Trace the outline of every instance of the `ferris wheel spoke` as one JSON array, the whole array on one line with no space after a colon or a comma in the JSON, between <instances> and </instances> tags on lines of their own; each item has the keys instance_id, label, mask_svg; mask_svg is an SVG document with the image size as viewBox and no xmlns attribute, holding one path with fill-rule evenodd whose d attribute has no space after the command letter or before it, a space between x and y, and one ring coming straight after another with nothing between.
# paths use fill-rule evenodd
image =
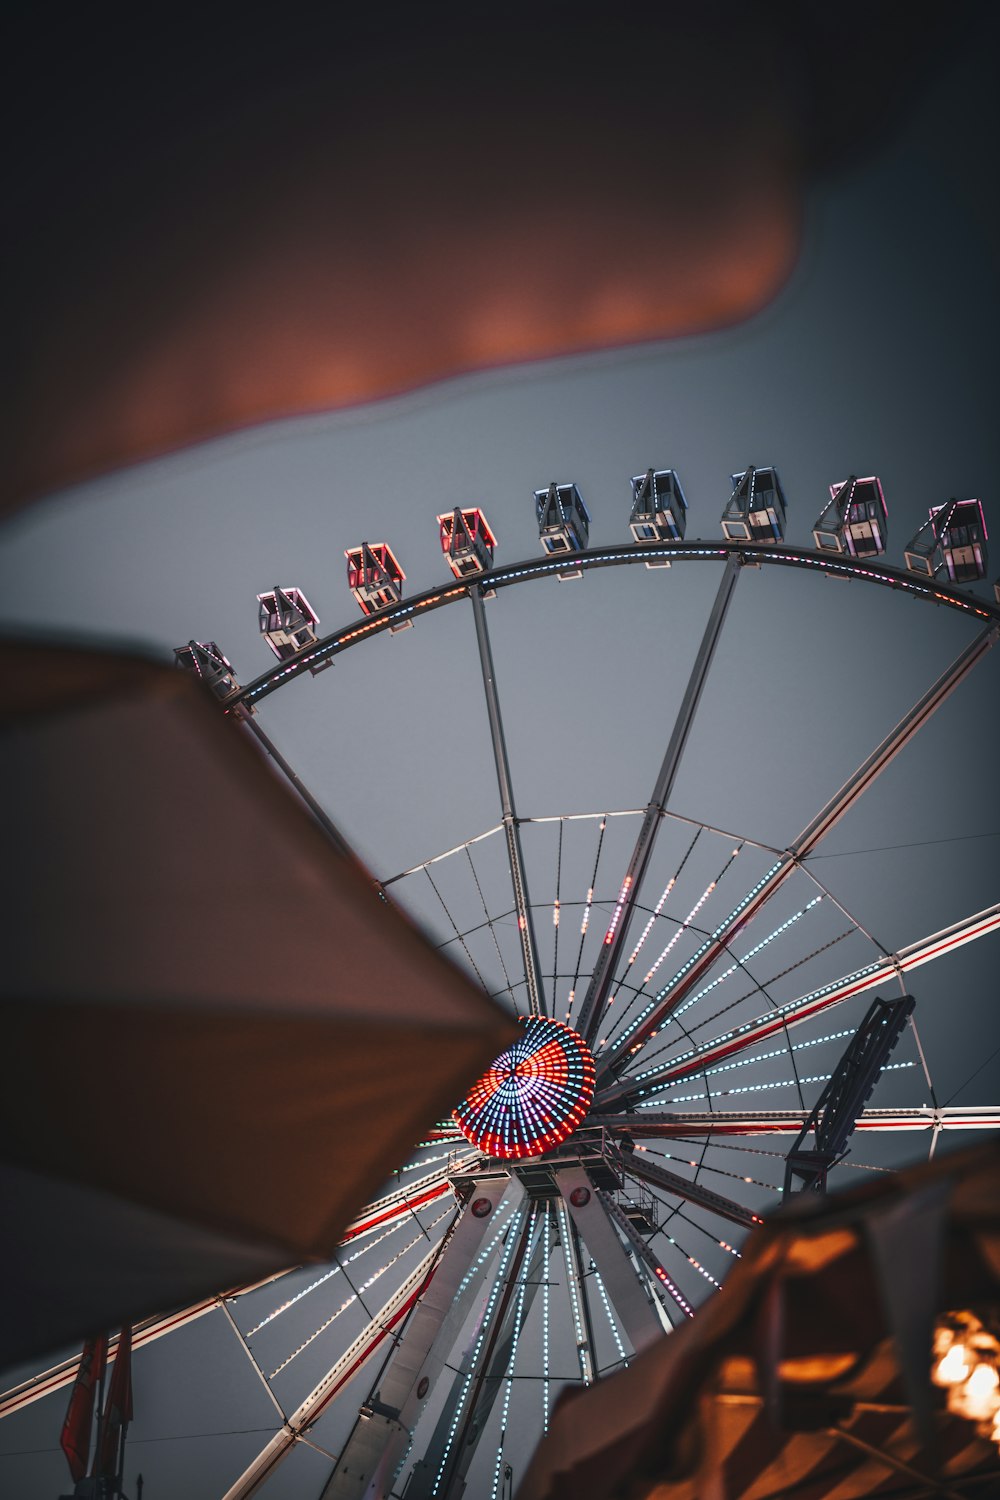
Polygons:
<instances>
[{"instance_id":1,"label":"ferris wheel spoke","mask_svg":"<svg viewBox=\"0 0 1000 1500\"><path fill-rule=\"evenodd\" d=\"M626 1128L642 1138L683 1139L704 1135L726 1137L798 1134L810 1113L806 1109L779 1110L648 1111L638 1123L630 1117L626 1126L620 1116L591 1116L588 1123L610 1129L614 1134ZM918 1107L896 1109L865 1108L857 1117L855 1129L867 1132L937 1132L943 1130L1000 1130L1000 1107Z\"/></svg>"},{"instance_id":2,"label":"ferris wheel spoke","mask_svg":"<svg viewBox=\"0 0 1000 1500\"><path fill-rule=\"evenodd\" d=\"M503 727L496 679L481 590L474 584L467 590L472 604L497 777L518 926L530 1014L535 1017L546 1012L532 911L525 870L519 824L515 809L509 763Z\"/></svg>"},{"instance_id":3,"label":"ferris wheel spoke","mask_svg":"<svg viewBox=\"0 0 1000 1500\"><path fill-rule=\"evenodd\" d=\"M666 1086L748 1050L786 1027L791 1027L831 1007L894 978L897 972L906 972L1000 929L1000 902L913 944L894 955L879 959L850 974L678 1056L672 1063L636 1074L595 1095L595 1109L600 1112L623 1108L628 1104L643 1107L640 1101Z\"/></svg>"},{"instance_id":4,"label":"ferris wheel spoke","mask_svg":"<svg viewBox=\"0 0 1000 1500\"><path fill-rule=\"evenodd\" d=\"M743 928L858 800L1000 638L1000 626L991 622L961 653L865 761L693 955L634 1020L603 1057L597 1086L608 1083L624 1060L642 1046L708 972L739 927Z\"/></svg>"},{"instance_id":5,"label":"ferris wheel spoke","mask_svg":"<svg viewBox=\"0 0 1000 1500\"><path fill-rule=\"evenodd\" d=\"M435 1171L404 1187L387 1194L367 1205L355 1219L347 1226L339 1243L342 1246L359 1237L409 1215L417 1209L452 1192L452 1179L471 1168L477 1159L476 1153L467 1153L452 1163L446 1171Z\"/></svg>"},{"instance_id":6,"label":"ferris wheel spoke","mask_svg":"<svg viewBox=\"0 0 1000 1500\"><path fill-rule=\"evenodd\" d=\"M607 815L602 814L598 824L598 835L594 863L586 898L583 903L583 913L581 921L578 947L571 988L567 997L565 1020L570 1023L583 961L583 955L586 938L594 902L594 895L607 824ZM581 903L571 903L576 906Z\"/></svg>"},{"instance_id":7,"label":"ferris wheel spoke","mask_svg":"<svg viewBox=\"0 0 1000 1500\"><path fill-rule=\"evenodd\" d=\"M639 1003L648 984L679 941L689 932L699 934L707 940L705 930L696 925L694 920L713 895L740 852L738 844L730 853L716 876L710 881L684 919L676 925L675 930L644 977L640 986L633 993L613 1028L601 1041L598 1050L604 1058L615 1051L615 1039L622 1031L635 1005ZM659 915L664 901L670 893L676 877L672 877L652 914L654 920ZM694 846L695 839L681 862L680 871ZM626 976L633 965L631 957L625 971ZM610 1048L607 1054L602 1053L605 1047ZM624 975L619 984L624 984Z\"/></svg>"},{"instance_id":8,"label":"ferris wheel spoke","mask_svg":"<svg viewBox=\"0 0 1000 1500\"><path fill-rule=\"evenodd\" d=\"M707 1187L699 1181L686 1178L642 1157L631 1156L627 1162L616 1152L622 1169L652 1187L658 1188L742 1227L748 1229L762 1222L761 1218L741 1204Z\"/></svg>"},{"instance_id":9,"label":"ferris wheel spoke","mask_svg":"<svg viewBox=\"0 0 1000 1500\"><path fill-rule=\"evenodd\" d=\"M454 1211L450 1205L425 1227L418 1220L419 1233L407 1242L397 1246L390 1258L380 1264L362 1281L355 1285L347 1270L347 1265L365 1251L359 1251L345 1261L340 1268L350 1288L350 1293L333 1312L309 1335L296 1346L269 1374L268 1379L273 1379L282 1372L323 1334L346 1312L358 1305L367 1316L373 1316L365 1298L365 1293L391 1271L422 1241L430 1238L430 1232Z\"/></svg>"},{"instance_id":10,"label":"ferris wheel spoke","mask_svg":"<svg viewBox=\"0 0 1000 1500\"><path fill-rule=\"evenodd\" d=\"M660 769L641 824L613 914L597 959L577 1021L577 1029L589 1045L593 1045L618 965L625 948L636 900L648 867L657 833L669 799L740 571L740 559L732 554L726 561L723 575L671 733Z\"/></svg>"},{"instance_id":11,"label":"ferris wheel spoke","mask_svg":"<svg viewBox=\"0 0 1000 1500\"><path fill-rule=\"evenodd\" d=\"M485 896L472 858L471 849L466 845L465 852L469 867L483 910L486 925L489 930L504 979L506 992L514 1004L514 987L511 980L496 933L496 923L490 916Z\"/></svg>"},{"instance_id":12,"label":"ferris wheel spoke","mask_svg":"<svg viewBox=\"0 0 1000 1500\"><path fill-rule=\"evenodd\" d=\"M473 956L466 940L466 935L461 931L429 869L425 867L424 873L453 930L453 939L447 941L457 941L461 946L482 990L487 991L488 986ZM507 981L507 990L510 991L510 982L505 970L505 977ZM439 946L447 946L447 942Z\"/></svg>"},{"instance_id":13,"label":"ferris wheel spoke","mask_svg":"<svg viewBox=\"0 0 1000 1500\"><path fill-rule=\"evenodd\" d=\"M771 998L768 988L775 980L760 981L756 979L747 967L748 963L772 942L780 938L813 910L823 898L818 896L794 913L741 956L734 954L727 944L726 951L733 961L713 979L685 1000L663 1025L678 1026L690 1041L691 1037L679 1017L714 991L736 973L742 972L754 987L742 996L737 1003L755 994L761 994L776 1009L776 1003ZM665 1050L677 1045L680 1039L673 1033L654 1047L644 1060L649 1065ZM705 1023L693 1018L688 1024L693 1029ZM685 925L691 927L689 918ZM851 927L845 935L855 930Z\"/></svg>"}]
</instances>

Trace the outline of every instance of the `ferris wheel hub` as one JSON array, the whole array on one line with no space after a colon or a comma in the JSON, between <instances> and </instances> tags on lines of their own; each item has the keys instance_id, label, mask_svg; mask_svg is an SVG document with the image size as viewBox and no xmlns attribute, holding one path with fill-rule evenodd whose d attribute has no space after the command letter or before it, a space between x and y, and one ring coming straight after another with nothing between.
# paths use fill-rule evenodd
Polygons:
<instances>
[{"instance_id":1,"label":"ferris wheel hub","mask_svg":"<svg viewBox=\"0 0 1000 1500\"><path fill-rule=\"evenodd\" d=\"M595 1068L591 1052L582 1037L566 1024L542 1016L521 1019L522 1036L496 1059L452 1114L459 1129L473 1145L496 1159L520 1159L540 1156L562 1143L580 1126L588 1113L594 1092Z\"/></svg>"}]
</instances>

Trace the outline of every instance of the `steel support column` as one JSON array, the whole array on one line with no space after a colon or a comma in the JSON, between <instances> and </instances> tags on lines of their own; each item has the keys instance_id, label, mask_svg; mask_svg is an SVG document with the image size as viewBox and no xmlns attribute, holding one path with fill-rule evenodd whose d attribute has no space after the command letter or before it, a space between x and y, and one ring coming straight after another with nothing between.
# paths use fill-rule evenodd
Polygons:
<instances>
[{"instance_id":1,"label":"steel support column","mask_svg":"<svg viewBox=\"0 0 1000 1500\"><path fill-rule=\"evenodd\" d=\"M436 1427L422 1459L415 1465L407 1487L407 1500L457 1500L464 1488L465 1476L485 1420L483 1406L486 1386L499 1384L489 1379L501 1361L505 1370L509 1357L517 1286L524 1268L526 1277L532 1270L533 1258L524 1267L533 1225L524 1208L517 1211L501 1256L491 1295L484 1309L473 1340L462 1361ZM472 1448L466 1459L464 1448Z\"/></svg>"}]
</instances>

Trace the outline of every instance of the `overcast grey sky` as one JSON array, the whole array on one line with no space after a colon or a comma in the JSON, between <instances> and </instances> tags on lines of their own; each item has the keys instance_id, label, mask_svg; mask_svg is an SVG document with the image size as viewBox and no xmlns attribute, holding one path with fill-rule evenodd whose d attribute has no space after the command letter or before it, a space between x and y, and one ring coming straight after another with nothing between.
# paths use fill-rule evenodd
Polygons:
<instances>
[{"instance_id":1,"label":"overcast grey sky","mask_svg":"<svg viewBox=\"0 0 1000 1500\"><path fill-rule=\"evenodd\" d=\"M391 542L413 593L444 577L434 515L457 504L482 504L500 538L499 561L536 554L531 491L553 479L577 481L592 512L594 544L626 541L630 476L651 465L678 470L690 504L688 536L716 537L732 470L774 463L789 499L788 539L806 546L831 481L877 472L889 503L889 562L902 563L902 548L931 506L951 497L982 496L996 539L986 598L1000 569L996 263L979 184L961 154L983 65L967 60L883 155L809 200L802 262L782 296L750 324L711 336L478 376L359 411L284 423L213 442L54 497L8 525L2 537L0 613L10 627L81 630L166 651L191 637L217 640L246 682L270 661L257 632L255 594L276 584L303 587L329 630L353 618L342 552L365 539ZM976 632L970 622L899 595L784 569L744 571L671 804L674 811L782 848ZM536 582L502 592L488 607L519 811L526 816L633 808L647 801L719 576L716 564L606 570L572 583ZM261 721L377 873L385 878L496 824L498 806L470 612L464 602L348 652L322 677L298 681L262 705ZM997 900L1000 811L997 764L1000 652L992 653L822 848L814 869L881 944L893 950ZM267 1414L211 1318L171 1351L165 1343L136 1360L137 1417L128 1471L145 1470L148 1497L217 1495L263 1438L159 1440L256 1426ZM920 1030L940 1102L995 1103L999 1081L995 977L1000 940L995 936L913 976ZM0 1450L48 1450L0 1460L0 1491L32 1499L69 1487L57 1440L64 1402L57 1397L2 1425ZM275 1499L320 1488L323 1463L313 1456L291 1462L265 1491ZM916 1070L886 1080L876 1102L924 1103L927 1091ZM551 844L528 842L533 899L551 901ZM621 871L609 857L599 898L613 898ZM594 853L581 831L576 860L582 870ZM892 1143L901 1160L923 1147L913 1140ZM420 911L446 937L442 914Z\"/></svg>"}]
</instances>

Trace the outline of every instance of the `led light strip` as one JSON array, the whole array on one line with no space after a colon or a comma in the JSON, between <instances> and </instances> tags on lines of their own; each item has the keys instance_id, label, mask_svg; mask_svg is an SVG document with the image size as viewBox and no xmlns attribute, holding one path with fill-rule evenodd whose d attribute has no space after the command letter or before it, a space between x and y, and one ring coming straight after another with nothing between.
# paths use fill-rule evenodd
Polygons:
<instances>
[{"instance_id":1,"label":"led light strip","mask_svg":"<svg viewBox=\"0 0 1000 1500\"><path fill-rule=\"evenodd\" d=\"M514 1372L521 1329L527 1277L530 1262L530 1241L535 1229L538 1209L536 1204L532 1209L531 1219L528 1231L529 1239L529 1249L524 1258L518 1279L518 1289L514 1317L513 1336L506 1374L500 1424L500 1433L491 1496L491 1500L496 1500L499 1486L504 1443L507 1427Z\"/></svg>"},{"instance_id":2,"label":"led light strip","mask_svg":"<svg viewBox=\"0 0 1000 1500\"><path fill-rule=\"evenodd\" d=\"M480 1331L472 1352L470 1367L454 1410L453 1418L431 1493L435 1496L439 1490L472 1382L479 1355L490 1329L492 1314L501 1290L505 1284L507 1267L518 1239L524 1214L523 1204L516 1211L481 1322Z\"/></svg>"}]
</instances>

